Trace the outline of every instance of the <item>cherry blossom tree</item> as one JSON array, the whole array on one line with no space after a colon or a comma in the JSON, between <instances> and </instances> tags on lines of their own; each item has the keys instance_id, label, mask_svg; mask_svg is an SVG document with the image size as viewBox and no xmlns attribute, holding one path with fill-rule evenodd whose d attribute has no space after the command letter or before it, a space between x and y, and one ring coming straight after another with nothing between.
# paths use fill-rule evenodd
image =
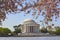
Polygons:
<instances>
[{"instance_id":1,"label":"cherry blossom tree","mask_svg":"<svg viewBox=\"0 0 60 40\"><path fill-rule=\"evenodd\" d=\"M55 16L55 18L58 18L59 16L60 10L60 6L59 8L60 4L60 0L0 0L0 22L5 20L6 18L6 14L11 13L15 12L13 13L20 12L24 12L26 14L30 14L28 13L32 12L32 16L36 16L36 20L40 15L42 12L42 15L44 18L46 24L49 22L47 21L51 21L53 16Z\"/></svg>"}]
</instances>

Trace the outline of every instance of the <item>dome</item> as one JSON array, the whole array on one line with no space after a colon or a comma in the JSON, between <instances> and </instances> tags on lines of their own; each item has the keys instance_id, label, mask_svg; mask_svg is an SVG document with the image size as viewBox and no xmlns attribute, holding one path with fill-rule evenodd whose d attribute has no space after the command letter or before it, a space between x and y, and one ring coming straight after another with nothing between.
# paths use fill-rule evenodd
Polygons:
<instances>
[{"instance_id":1,"label":"dome","mask_svg":"<svg viewBox=\"0 0 60 40\"><path fill-rule=\"evenodd\" d=\"M33 22L35 20L29 19L25 19L24 22L31 21Z\"/></svg>"},{"instance_id":2,"label":"dome","mask_svg":"<svg viewBox=\"0 0 60 40\"><path fill-rule=\"evenodd\" d=\"M36 24L36 22L32 19L25 19L23 23L24 24Z\"/></svg>"}]
</instances>

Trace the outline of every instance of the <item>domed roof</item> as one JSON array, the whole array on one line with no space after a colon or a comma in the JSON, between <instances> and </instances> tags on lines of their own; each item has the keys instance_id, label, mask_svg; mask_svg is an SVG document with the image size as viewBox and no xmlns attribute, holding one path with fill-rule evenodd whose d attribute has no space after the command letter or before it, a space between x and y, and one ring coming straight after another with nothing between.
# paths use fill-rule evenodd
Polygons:
<instances>
[{"instance_id":1,"label":"domed roof","mask_svg":"<svg viewBox=\"0 0 60 40\"><path fill-rule=\"evenodd\" d=\"M25 19L24 22L28 21L32 21L33 22L35 20L29 19Z\"/></svg>"},{"instance_id":2,"label":"domed roof","mask_svg":"<svg viewBox=\"0 0 60 40\"><path fill-rule=\"evenodd\" d=\"M36 22L32 19L25 19L23 23L24 24L32 24L30 23L36 24Z\"/></svg>"}]
</instances>

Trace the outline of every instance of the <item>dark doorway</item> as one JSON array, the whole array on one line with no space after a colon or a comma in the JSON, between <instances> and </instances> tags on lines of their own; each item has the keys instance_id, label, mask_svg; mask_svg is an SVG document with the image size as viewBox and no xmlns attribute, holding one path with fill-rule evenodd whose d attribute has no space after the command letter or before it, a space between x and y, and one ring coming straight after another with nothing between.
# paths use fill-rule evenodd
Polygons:
<instances>
[{"instance_id":1,"label":"dark doorway","mask_svg":"<svg viewBox=\"0 0 60 40\"><path fill-rule=\"evenodd\" d=\"M30 26L30 32L33 32L33 26Z\"/></svg>"}]
</instances>

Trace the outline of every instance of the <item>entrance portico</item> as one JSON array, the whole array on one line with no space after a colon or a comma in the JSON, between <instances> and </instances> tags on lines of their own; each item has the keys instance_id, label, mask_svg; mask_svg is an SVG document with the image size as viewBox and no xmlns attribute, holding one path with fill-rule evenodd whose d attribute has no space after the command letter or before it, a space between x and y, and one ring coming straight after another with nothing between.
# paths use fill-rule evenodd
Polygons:
<instances>
[{"instance_id":1,"label":"entrance portico","mask_svg":"<svg viewBox=\"0 0 60 40\"><path fill-rule=\"evenodd\" d=\"M29 20L25 20L22 25L21 27L20 25L20 27L22 31L22 33L38 33L39 31L39 24L37 24L34 20L30 19Z\"/></svg>"}]
</instances>

